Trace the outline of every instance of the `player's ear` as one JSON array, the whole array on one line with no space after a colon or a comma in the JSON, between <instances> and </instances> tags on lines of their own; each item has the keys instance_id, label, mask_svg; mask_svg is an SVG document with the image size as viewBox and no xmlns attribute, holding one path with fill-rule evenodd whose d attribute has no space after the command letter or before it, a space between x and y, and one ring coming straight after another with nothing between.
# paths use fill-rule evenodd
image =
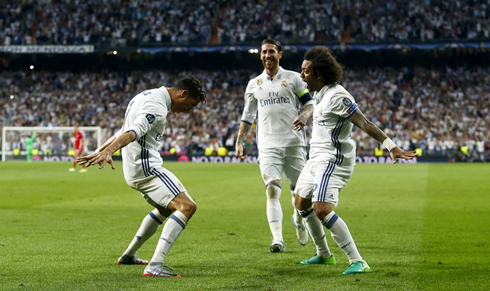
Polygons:
<instances>
[{"instance_id":1,"label":"player's ear","mask_svg":"<svg viewBox=\"0 0 490 291\"><path fill-rule=\"evenodd\" d=\"M283 53L281 50L279 53L279 59L281 59L283 55Z\"/></svg>"},{"instance_id":2,"label":"player's ear","mask_svg":"<svg viewBox=\"0 0 490 291\"><path fill-rule=\"evenodd\" d=\"M187 98L189 94L188 90L182 90L181 92L181 96L183 99Z\"/></svg>"}]
</instances>

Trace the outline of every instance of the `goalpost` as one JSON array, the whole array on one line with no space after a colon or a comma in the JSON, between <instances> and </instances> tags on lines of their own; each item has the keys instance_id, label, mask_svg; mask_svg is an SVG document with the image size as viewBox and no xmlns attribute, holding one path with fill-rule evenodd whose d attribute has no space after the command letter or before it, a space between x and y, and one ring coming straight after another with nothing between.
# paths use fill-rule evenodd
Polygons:
<instances>
[{"instance_id":1,"label":"goalpost","mask_svg":"<svg viewBox=\"0 0 490 291\"><path fill-rule=\"evenodd\" d=\"M73 161L74 136L73 138L74 126L71 127L3 127L1 145L2 143L2 162L14 160L21 160L26 161L27 153L25 144L26 138L32 138L34 133L34 140L32 154L34 161ZM91 153L103 143L102 138L103 131L101 127L95 126L79 126L79 130L83 133L85 140L85 144L84 153Z\"/></svg>"}]
</instances>

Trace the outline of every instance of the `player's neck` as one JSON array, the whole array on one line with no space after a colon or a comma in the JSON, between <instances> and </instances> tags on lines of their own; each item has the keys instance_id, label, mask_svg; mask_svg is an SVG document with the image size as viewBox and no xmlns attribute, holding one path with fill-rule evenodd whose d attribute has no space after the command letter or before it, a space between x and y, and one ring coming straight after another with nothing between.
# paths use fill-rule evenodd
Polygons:
<instances>
[{"instance_id":1,"label":"player's neck","mask_svg":"<svg viewBox=\"0 0 490 291\"><path fill-rule=\"evenodd\" d=\"M279 67L276 68L272 70L270 70L266 69L266 71L267 75L272 79L270 80L274 79L277 74L279 70Z\"/></svg>"}]
</instances>

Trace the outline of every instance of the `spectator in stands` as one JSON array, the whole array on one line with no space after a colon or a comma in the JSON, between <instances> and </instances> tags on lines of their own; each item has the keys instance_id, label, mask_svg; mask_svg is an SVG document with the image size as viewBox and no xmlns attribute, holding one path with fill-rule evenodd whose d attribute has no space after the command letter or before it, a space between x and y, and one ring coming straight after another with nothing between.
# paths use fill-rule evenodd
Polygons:
<instances>
[{"instance_id":1,"label":"spectator in stands","mask_svg":"<svg viewBox=\"0 0 490 291\"><path fill-rule=\"evenodd\" d=\"M386 68L345 70L343 84L351 93L366 114L398 143L406 138L415 139L414 146L421 147L424 143L427 149L423 154L446 156L453 161L456 157L461 143L465 143L471 135L490 145L489 127L490 105L490 70L486 68L434 68L430 69L417 67L398 70ZM107 138L115 133L123 121L109 119L108 115L123 116L123 109L132 95L163 82L175 82L180 75L161 71L133 71L124 75L113 72L93 73L52 72L34 71L27 73L23 71L2 71L0 81L3 94L0 100L0 128L4 126L72 126L79 121L81 126L100 126L107 130ZM181 73L185 75L194 75L202 79L208 90L207 106L193 114L191 119L170 114L167 129L168 140L164 138L162 148L169 149L170 142L178 133L180 128L186 129L186 140L190 141L186 148L188 152L193 141L199 145L191 154L201 153L214 136L226 137L225 129L236 128L243 104L244 85L254 71L243 70L211 71L195 70ZM352 134L358 148L358 154L370 154L377 144L355 128ZM53 155L62 150L62 144L53 135L51 151ZM254 135L250 141L250 152L256 152ZM224 84L228 84L227 90L223 89ZM196 136L200 136L197 141L192 140ZM13 100L7 97L14 94ZM310 129L307 125L307 137ZM483 157L488 160L488 153Z\"/></svg>"},{"instance_id":2,"label":"spectator in stands","mask_svg":"<svg viewBox=\"0 0 490 291\"><path fill-rule=\"evenodd\" d=\"M251 2L233 0L223 1L166 1L162 0L148 1L100 1L96 0L76 1L61 0L57 1L12 1L0 5L0 42L4 45L54 44L58 45L87 44L119 46L147 44L202 45L208 44L256 42L268 37L279 38L283 43L342 42L368 43L373 42L421 42L488 39L490 32L490 5L484 2L451 0L438 2L428 1L421 3L398 0L388 1L358 1L352 4L344 1L322 2L307 0L299 2L290 0L282 1L278 0Z\"/></svg>"}]
</instances>

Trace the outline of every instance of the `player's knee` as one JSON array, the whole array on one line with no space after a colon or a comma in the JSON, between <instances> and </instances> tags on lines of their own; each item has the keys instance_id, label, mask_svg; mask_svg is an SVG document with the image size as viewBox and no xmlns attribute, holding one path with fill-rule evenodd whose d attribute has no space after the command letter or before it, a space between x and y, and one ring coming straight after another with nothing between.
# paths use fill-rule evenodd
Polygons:
<instances>
[{"instance_id":1,"label":"player's knee","mask_svg":"<svg viewBox=\"0 0 490 291\"><path fill-rule=\"evenodd\" d=\"M281 194L281 187L278 185L274 183L268 183L266 187L266 192L267 198L273 200L277 200L280 198Z\"/></svg>"},{"instance_id":2,"label":"player's knee","mask_svg":"<svg viewBox=\"0 0 490 291\"><path fill-rule=\"evenodd\" d=\"M160 205L156 206L155 210L151 211L158 217L162 217L162 219L164 219L163 217L168 217L174 212L162 206L158 206Z\"/></svg>"},{"instance_id":3,"label":"player's knee","mask_svg":"<svg viewBox=\"0 0 490 291\"><path fill-rule=\"evenodd\" d=\"M333 211L333 205L329 203L314 203L313 206L314 211L317 216L320 220L321 221L331 212Z\"/></svg>"},{"instance_id":4,"label":"player's knee","mask_svg":"<svg viewBox=\"0 0 490 291\"><path fill-rule=\"evenodd\" d=\"M183 213L186 217L190 219L197 210L197 206L194 202L190 201L185 201L187 202L182 203L179 208L178 210Z\"/></svg>"},{"instance_id":5,"label":"player's knee","mask_svg":"<svg viewBox=\"0 0 490 291\"><path fill-rule=\"evenodd\" d=\"M295 195L295 205L298 210L305 210L309 209L312 205L312 204L311 200L307 199L304 198L298 195Z\"/></svg>"}]
</instances>

